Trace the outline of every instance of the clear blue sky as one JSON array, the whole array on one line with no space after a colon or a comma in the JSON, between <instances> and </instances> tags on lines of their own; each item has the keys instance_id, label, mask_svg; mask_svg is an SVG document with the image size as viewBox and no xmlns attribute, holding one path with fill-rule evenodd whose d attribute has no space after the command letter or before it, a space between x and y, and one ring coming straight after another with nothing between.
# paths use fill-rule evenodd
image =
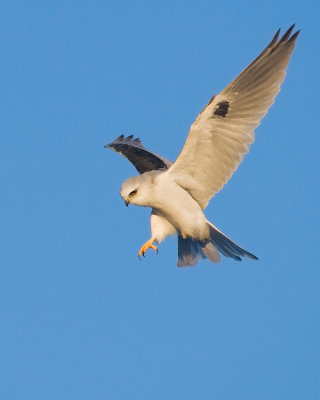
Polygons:
<instances>
[{"instance_id":1,"label":"clear blue sky","mask_svg":"<svg viewBox=\"0 0 320 400\"><path fill-rule=\"evenodd\" d=\"M319 7L316 2L242 1L13 1L0 3L1 54L0 73L1 96L0 197L1 207L0 258L0 398L8 400L197 399L269 399L320 399L319 228L320 135L319 130ZM287 28L294 22L302 30L281 92L258 130L251 151L224 190L215 197L206 211L208 218L237 242L260 258L258 262L247 260L240 263L224 258L218 267L204 260L196 268L178 269L176 238L167 239L160 247L158 256L151 251L141 262L137 257L138 248L149 238L149 210L125 206L118 193L122 181L136 173L132 165L120 156L102 147L120 134L135 134L150 149L174 160L181 148L191 123L213 94L219 92L264 48L279 27Z\"/></svg>"}]
</instances>

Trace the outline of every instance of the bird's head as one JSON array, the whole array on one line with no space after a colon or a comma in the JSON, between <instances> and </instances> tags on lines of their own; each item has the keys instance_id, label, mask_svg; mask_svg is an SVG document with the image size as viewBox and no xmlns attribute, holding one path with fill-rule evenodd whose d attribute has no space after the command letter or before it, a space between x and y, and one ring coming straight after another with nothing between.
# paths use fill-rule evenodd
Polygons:
<instances>
[{"instance_id":1,"label":"bird's head","mask_svg":"<svg viewBox=\"0 0 320 400\"><path fill-rule=\"evenodd\" d=\"M130 204L141 206L151 206L150 202L151 198L153 180L149 173L145 173L145 174L127 179L121 186L120 195L124 200L127 207Z\"/></svg>"}]
</instances>

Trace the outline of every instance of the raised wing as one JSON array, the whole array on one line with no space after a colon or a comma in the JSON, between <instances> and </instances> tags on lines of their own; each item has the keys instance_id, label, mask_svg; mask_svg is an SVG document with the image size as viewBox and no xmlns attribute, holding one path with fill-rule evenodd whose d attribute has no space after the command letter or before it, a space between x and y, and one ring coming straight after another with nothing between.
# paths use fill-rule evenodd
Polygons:
<instances>
[{"instance_id":1,"label":"raised wing","mask_svg":"<svg viewBox=\"0 0 320 400\"><path fill-rule=\"evenodd\" d=\"M279 29L270 43L262 53L232 82L218 95L213 97L197 118L191 127L185 144L179 156L167 173L181 186L188 190L191 196L199 203L202 208L206 207L211 197L220 190L233 174L249 149L249 145L254 141L254 131L272 104L279 91L285 76L285 71L294 48L299 31L291 35L294 25L292 25L279 41Z\"/></svg>"},{"instance_id":2,"label":"raised wing","mask_svg":"<svg viewBox=\"0 0 320 400\"><path fill-rule=\"evenodd\" d=\"M140 174L150 171L160 169L168 169L172 164L172 162L153 153L144 148L139 138L135 138L131 135L125 138L124 135L121 135L111 143L104 147L109 148L121 154L127 158L135 167Z\"/></svg>"}]
</instances>

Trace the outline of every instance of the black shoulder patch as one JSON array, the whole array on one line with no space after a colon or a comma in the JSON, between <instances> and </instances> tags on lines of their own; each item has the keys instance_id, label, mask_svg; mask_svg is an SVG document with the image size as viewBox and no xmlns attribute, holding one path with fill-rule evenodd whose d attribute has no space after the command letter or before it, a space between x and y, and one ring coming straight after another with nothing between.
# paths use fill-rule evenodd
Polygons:
<instances>
[{"instance_id":1,"label":"black shoulder patch","mask_svg":"<svg viewBox=\"0 0 320 400\"><path fill-rule=\"evenodd\" d=\"M218 103L213 114L213 116L218 116L225 117L227 115L229 108L229 102L227 101L222 101Z\"/></svg>"}]
</instances>

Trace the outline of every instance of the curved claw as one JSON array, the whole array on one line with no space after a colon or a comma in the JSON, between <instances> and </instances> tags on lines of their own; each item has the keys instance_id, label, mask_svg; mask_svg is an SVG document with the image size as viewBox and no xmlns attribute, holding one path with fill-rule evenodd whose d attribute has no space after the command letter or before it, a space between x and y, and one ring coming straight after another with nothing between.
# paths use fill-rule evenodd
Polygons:
<instances>
[{"instance_id":1,"label":"curved claw","mask_svg":"<svg viewBox=\"0 0 320 400\"><path fill-rule=\"evenodd\" d=\"M145 254L148 249L151 248L158 253L158 249L157 248L153 243L154 239L151 238L151 239L144 244L141 248L138 254L139 260L141 256L145 257Z\"/></svg>"}]
</instances>

